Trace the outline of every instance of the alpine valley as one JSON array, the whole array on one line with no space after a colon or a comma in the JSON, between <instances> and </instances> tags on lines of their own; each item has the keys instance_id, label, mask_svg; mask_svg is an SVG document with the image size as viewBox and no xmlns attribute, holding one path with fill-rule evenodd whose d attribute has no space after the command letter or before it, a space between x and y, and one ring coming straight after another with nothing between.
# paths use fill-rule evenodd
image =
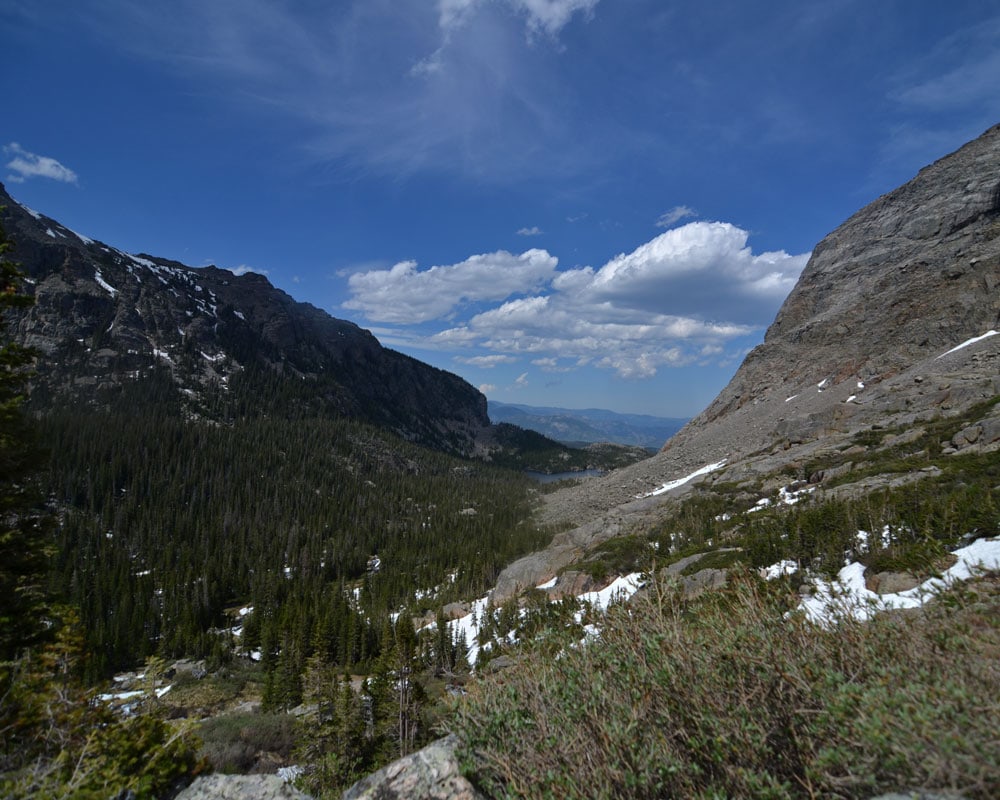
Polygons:
<instances>
[{"instance_id":1,"label":"alpine valley","mask_svg":"<svg viewBox=\"0 0 1000 800\"><path fill-rule=\"evenodd\" d=\"M89 240L1 193L2 221L34 304L7 310L7 333L36 354L27 409L48 459L35 471L52 554L43 577L48 598L73 612L46 612L53 629L77 631L75 663L84 686L101 686L110 720L156 719L165 727L136 764L171 751L173 772L99 760L70 721L14 724L3 765L10 796L59 796L59 763L76 763L91 796L300 797L270 773L282 772L315 797L670 797L869 798L892 790L925 797L1000 797L1000 593L1000 129L999 125L860 211L821 241L767 333L714 402L649 455L637 447L575 449L509 423L491 424L484 396L459 378L382 347L369 332L288 297L259 275L191 267ZM545 409L560 440L591 441L596 417L569 419ZM606 474L543 488L523 476L525 468L556 472L589 467ZM38 683L14 696L24 709L52 688L24 656ZM42 634L35 659L64 657ZM513 422L538 413L508 406Z\"/></svg>"}]
</instances>

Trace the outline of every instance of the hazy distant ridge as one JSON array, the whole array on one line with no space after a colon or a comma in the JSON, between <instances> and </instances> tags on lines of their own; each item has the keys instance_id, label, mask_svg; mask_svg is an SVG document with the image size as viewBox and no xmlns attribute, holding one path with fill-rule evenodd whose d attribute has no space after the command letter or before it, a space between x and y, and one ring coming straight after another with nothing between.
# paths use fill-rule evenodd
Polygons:
<instances>
[{"instance_id":1,"label":"hazy distant ridge","mask_svg":"<svg viewBox=\"0 0 1000 800\"><path fill-rule=\"evenodd\" d=\"M554 407L537 407L520 404L511 404L489 401L488 413L493 423L508 422L535 431L562 442L610 442L644 447L657 450L687 422L687 418L668 418L649 415L624 414L602 409L587 409L577 410Z\"/></svg>"}]
</instances>

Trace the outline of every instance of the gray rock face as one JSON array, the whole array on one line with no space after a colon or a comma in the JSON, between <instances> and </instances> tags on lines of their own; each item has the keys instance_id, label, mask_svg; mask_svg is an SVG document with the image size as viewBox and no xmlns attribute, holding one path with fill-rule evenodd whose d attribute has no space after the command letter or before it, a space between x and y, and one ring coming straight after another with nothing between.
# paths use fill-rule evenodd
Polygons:
<instances>
[{"instance_id":1,"label":"gray rock face","mask_svg":"<svg viewBox=\"0 0 1000 800\"><path fill-rule=\"evenodd\" d=\"M454 736L449 736L389 765L355 784L343 794L343 800L486 800L461 774L455 752L457 742Z\"/></svg>"},{"instance_id":2,"label":"gray rock face","mask_svg":"<svg viewBox=\"0 0 1000 800\"><path fill-rule=\"evenodd\" d=\"M996 328L1000 319L1000 125L959 150L924 169L912 181L863 208L817 245L797 284L781 308L762 345L750 353L724 392L667 447L677 448L738 409L782 401L794 396L817 395L824 380L827 398L840 402L839 414L822 402L789 407L779 431L812 438L829 429L851 427L851 420L870 398L870 389L902 373L919 362ZM921 397L921 404L963 402L962 388L956 385L937 390L950 396L936 396L915 382L898 400ZM769 419L750 435L750 447L766 444L774 431ZM856 406L844 401L854 394Z\"/></svg>"},{"instance_id":3,"label":"gray rock face","mask_svg":"<svg viewBox=\"0 0 1000 800\"><path fill-rule=\"evenodd\" d=\"M175 800L310 800L310 796L299 791L275 775L225 775L215 774L198 778L178 795Z\"/></svg>"},{"instance_id":4,"label":"gray rock face","mask_svg":"<svg viewBox=\"0 0 1000 800\"><path fill-rule=\"evenodd\" d=\"M807 266L760 345L749 354L730 383L708 408L669 440L657 456L574 488L563 489L546 496L545 518L550 522L582 524L603 516L610 522L618 508L633 516L635 495L725 458L727 468L701 480L740 480L804 461L826 443L840 443L872 425L915 427L925 420L955 414L1000 392L1000 336L993 336L949 353L952 348L1000 327L1000 125L919 173L913 180L859 211L817 245ZM998 432L993 424L965 432L955 447L979 447ZM661 498L667 501L688 489L683 487Z\"/></svg>"}]
</instances>

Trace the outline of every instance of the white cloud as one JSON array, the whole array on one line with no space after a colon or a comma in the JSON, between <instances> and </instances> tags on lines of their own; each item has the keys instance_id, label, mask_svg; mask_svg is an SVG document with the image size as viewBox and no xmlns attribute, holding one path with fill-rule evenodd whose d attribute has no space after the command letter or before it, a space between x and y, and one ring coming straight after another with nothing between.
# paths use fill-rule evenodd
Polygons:
<instances>
[{"instance_id":1,"label":"white cloud","mask_svg":"<svg viewBox=\"0 0 1000 800\"><path fill-rule=\"evenodd\" d=\"M250 273L258 274L266 276L270 274L269 270L262 270L243 264L240 265L229 269L235 276L241 276ZM297 277L293 281L298 282Z\"/></svg>"},{"instance_id":2,"label":"white cloud","mask_svg":"<svg viewBox=\"0 0 1000 800\"><path fill-rule=\"evenodd\" d=\"M669 228L681 220L687 218L697 216L697 212L685 205L679 205L666 212L659 217L655 224L658 227Z\"/></svg>"},{"instance_id":3,"label":"white cloud","mask_svg":"<svg viewBox=\"0 0 1000 800\"><path fill-rule=\"evenodd\" d=\"M25 150L17 143L13 142L3 147L4 154L13 158L5 164L10 171L7 178L10 182L21 183L29 178L42 177L66 183L77 183L78 177L74 171L66 167L54 158L38 155Z\"/></svg>"},{"instance_id":4,"label":"white cloud","mask_svg":"<svg viewBox=\"0 0 1000 800\"><path fill-rule=\"evenodd\" d=\"M589 365L611 370L625 378L646 378L664 367L698 363L717 363L731 358L732 341L758 331L770 321L807 261L808 254L792 256L780 251L754 254L749 246L747 232L727 223L693 222L660 235L631 252L617 256L598 269L586 266L556 273L556 258L539 249L516 256L503 252L473 257L459 264L419 271L411 261L351 277L354 299L345 305L365 311L370 317L406 323L440 320L448 326L424 338L424 347L463 353L459 361L480 367L514 363L519 357L530 356L533 365L549 373ZM462 306L464 301L502 301L477 313Z\"/></svg>"},{"instance_id":5,"label":"white cloud","mask_svg":"<svg viewBox=\"0 0 1000 800\"><path fill-rule=\"evenodd\" d=\"M542 234L543 232L540 228L536 226L530 227L523 227L518 230L517 234L521 236L537 236Z\"/></svg>"},{"instance_id":6,"label":"white cloud","mask_svg":"<svg viewBox=\"0 0 1000 800\"><path fill-rule=\"evenodd\" d=\"M572 285L592 302L611 302L615 306L664 314L687 315L706 320L721 320L759 326L769 323L777 309L797 280L810 254L790 255L782 250L754 255L747 243L749 233L735 226L720 222L693 222L660 235L630 253L617 256L595 273L584 271L563 273L561 280L567 287Z\"/></svg>"},{"instance_id":7,"label":"white cloud","mask_svg":"<svg viewBox=\"0 0 1000 800\"><path fill-rule=\"evenodd\" d=\"M532 249L518 255L503 251L472 256L459 264L433 267L420 271L415 261L400 262L387 270L379 269L351 275L348 281L353 298L343 304L344 308L363 312L371 320L408 324L445 317L465 302L504 300L514 294L538 291L555 275L557 259L543 250Z\"/></svg>"},{"instance_id":8,"label":"white cloud","mask_svg":"<svg viewBox=\"0 0 1000 800\"><path fill-rule=\"evenodd\" d=\"M488 383L484 383L479 385L478 389L482 394L486 395L496 390L496 385Z\"/></svg>"},{"instance_id":9,"label":"white cloud","mask_svg":"<svg viewBox=\"0 0 1000 800\"><path fill-rule=\"evenodd\" d=\"M528 373L524 372L517 377L515 381L515 386L518 388L523 388L528 386Z\"/></svg>"},{"instance_id":10,"label":"white cloud","mask_svg":"<svg viewBox=\"0 0 1000 800\"><path fill-rule=\"evenodd\" d=\"M456 357L455 360L461 363L486 369L490 369L500 364L506 364L515 363L518 359L512 356L497 354L495 355L469 357Z\"/></svg>"},{"instance_id":11,"label":"white cloud","mask_svg":"<svg viewBox=\"0 0 1000 800\"><path fill-rule=\"evenodd\" d=\"M407 0L348 0L325 4L274 3L270 0L176 0L170 4L105 0L74 5L66 21L104 38L109 48L124 49L175 73L228 107L283 119L302 132L285 155L335 166L337 173L391 175L394 180L430 169L508 184L546 174L576 174L583 157L593 164L601 154L566 111L574 86L555 66L560 50L556 37L570 20L586 18L599 0Z\"/></svg>"}]
</instances>

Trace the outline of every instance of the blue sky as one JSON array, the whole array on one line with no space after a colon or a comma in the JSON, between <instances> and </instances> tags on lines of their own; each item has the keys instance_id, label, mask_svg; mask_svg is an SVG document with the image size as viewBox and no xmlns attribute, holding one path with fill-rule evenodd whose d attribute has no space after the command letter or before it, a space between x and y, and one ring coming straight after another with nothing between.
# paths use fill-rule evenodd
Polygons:
<instances>
[{"instance_id":1,"label":"blue sky","mask_svg":"<svg viewBox=\"0 0 1000 800\"><path fill-rule=\"evenodd\" d=\"M17 200L109 245L190 263L259 271L291 295L372 330L384 344L461 375L499 401L680 416L698 413L726 383L746 352L758 343L816 243L857 209L1000 120L1000 12L993 3L926 0L677 0L271 0L6 0L0 7L4 110L0 120L0 178Z\"/></svg>"}]
</instances>

